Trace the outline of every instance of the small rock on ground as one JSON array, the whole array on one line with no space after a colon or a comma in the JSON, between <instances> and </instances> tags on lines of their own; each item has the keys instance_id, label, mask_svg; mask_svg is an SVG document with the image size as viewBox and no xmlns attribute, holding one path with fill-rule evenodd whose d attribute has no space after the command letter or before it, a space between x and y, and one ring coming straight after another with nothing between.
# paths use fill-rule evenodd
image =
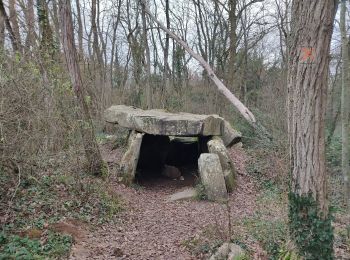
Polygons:
<instances>
[{"instance_id":1,"label":"small rock on ground","mask_svg":"<svg viewBox=\"0 0 350 260\"><path fill-rule=\"evenodd\" d=\"M191 199L195 198L196 194L196 190L193 188L188 188L182 191L178 192L177 192L169 196L168 201L176 201L180 200Z\"/></svg>"},{"instance_id":2,"label":"small rock on ground","mask_svg":"<svg viewBox=\"0 0 350 260\"><path fill-rule=\"evenodd\" d=\"M210 258L209 260L219 260L223 259L232 260L236 259L244 254L244 252L241 247L235 244L226 242L221 246L219 248Z\"/></svg>"}]
</instances>

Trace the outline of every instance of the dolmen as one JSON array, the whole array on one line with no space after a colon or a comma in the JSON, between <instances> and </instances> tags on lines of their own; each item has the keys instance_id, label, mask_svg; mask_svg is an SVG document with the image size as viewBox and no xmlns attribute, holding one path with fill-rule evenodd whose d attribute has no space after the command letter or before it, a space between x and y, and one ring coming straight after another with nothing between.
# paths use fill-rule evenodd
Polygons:
<instances>
[{"instance_id":1,"label":"dolmen","mask_svg":"<svg viewBox=\"0 0 350 260\"><path fill-rule=\"evenodd\" d=\"M134 182L137 168L143 165L152 164L151 166L160 165L162 171L172 168L165 164L167 157L172 156L174 160L180 160L181 156L187 158L191 157L190 152L194 154L196 161L198 158L198 167L200 179L205 188L206 195L209 200L218 201L226 200L228 192L232 192L234 188L235 178L235 172L233 164L228 153L227 148L241 141L241 134L237 131L223 118L217 115L205 115L186 113L171 113L161 109L143 110L135 107L122 105L114 105L107 109L104 114L105 121L112 124L116 124L131 131L128 140L127 149L122 158L120 165L122 180L125 184L129 185ZM175 141L188 138L196 140L199 153L195 154L192 146L188 145L182 146L182 150L171 151L177 147Z\"/></svg>"}]
</instances>

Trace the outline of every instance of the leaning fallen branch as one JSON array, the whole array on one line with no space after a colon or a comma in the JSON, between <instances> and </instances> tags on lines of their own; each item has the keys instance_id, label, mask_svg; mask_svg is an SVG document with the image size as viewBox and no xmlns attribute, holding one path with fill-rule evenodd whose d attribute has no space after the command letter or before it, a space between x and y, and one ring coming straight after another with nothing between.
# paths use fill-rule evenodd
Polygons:
<instances>
[{"instance_id":1,"label":"leaning fallen branch","mask_svg":"<svg viewBox=\"0 0 350 260\"><path fill-rule=\"evenodd\" d=\"M252 127L260 132L263 132L264 135L270 137L265 128L259 124L257 122L254 115L224 84L216 75L215 73L208 63L198 54L191 49L186 42L181 39L181 38L171 31L158 20L150 11L147 5L145 0L140 0L142 5L144 6L144 10L153 21L172 38L186 50L193 58L197 60L206 71L209 76L218 88L219 92L223 94L236 108Z\"/></svg>"}]
</instances>

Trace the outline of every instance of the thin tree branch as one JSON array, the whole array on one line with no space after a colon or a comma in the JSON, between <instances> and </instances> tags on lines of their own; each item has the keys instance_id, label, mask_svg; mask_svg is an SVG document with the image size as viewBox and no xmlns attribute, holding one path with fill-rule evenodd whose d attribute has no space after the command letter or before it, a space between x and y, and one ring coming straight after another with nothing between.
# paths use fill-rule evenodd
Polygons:
<instances>
[{"instance_id":1,"label":"thin tree branch","mask_svg":"<svg viewBox=\"0 0 350 260\"><path fill-rule=\"evenodd\" d=\"M199 62L206 71L208 75L216 85L218 89L237 109L241 114L248 122L251 125L255 128L257 127L257 122L254 115L252 113L234 94L230 92L230 91L224 84L216 75L212 68L210 66L200 55L196 53L189 47L187 43L171 31L158 20L156 18L150 11L147 5L145 0L140 0L145 6L145 11L153 21L157 23L162 30L163 30L180 45L185 48L188 53Z\"/></svg>"}]
</instances>

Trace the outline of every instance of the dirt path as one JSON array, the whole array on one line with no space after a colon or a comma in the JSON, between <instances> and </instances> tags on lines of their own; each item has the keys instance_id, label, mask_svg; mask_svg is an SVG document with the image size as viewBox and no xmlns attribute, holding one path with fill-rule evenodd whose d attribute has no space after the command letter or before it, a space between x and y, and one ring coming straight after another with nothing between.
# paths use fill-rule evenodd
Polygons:
<instances>
[{"instance_id":1,"label":"dirt path","mask_svg":"<svg viewBox=\"0 0 350 260\"><path fill-rule=\"evenodd\" d=\"M194 238L210 227L214 227L225 236L228 229L227 207L217 203L202 201L190 201L168 202L167 197L176 191L183 189L180 185L174 185L173 180L168 181L160 180L147 185L140 189L131 188L115 183L111 184L116 193L120 194L127 204L127 210L120 216L120 223L112 225L105 225L87 235L85 239L76 243L73 248L70 259L194 259L198 259L184 245L185 240ZM237 189L230 197L229 202L232 219L240 219L253 214L255 206L255 197L254 186L246 175L239 175L237 181ZM238 164L238 168L243 167Z\"/></svg>"}]
</instances>

